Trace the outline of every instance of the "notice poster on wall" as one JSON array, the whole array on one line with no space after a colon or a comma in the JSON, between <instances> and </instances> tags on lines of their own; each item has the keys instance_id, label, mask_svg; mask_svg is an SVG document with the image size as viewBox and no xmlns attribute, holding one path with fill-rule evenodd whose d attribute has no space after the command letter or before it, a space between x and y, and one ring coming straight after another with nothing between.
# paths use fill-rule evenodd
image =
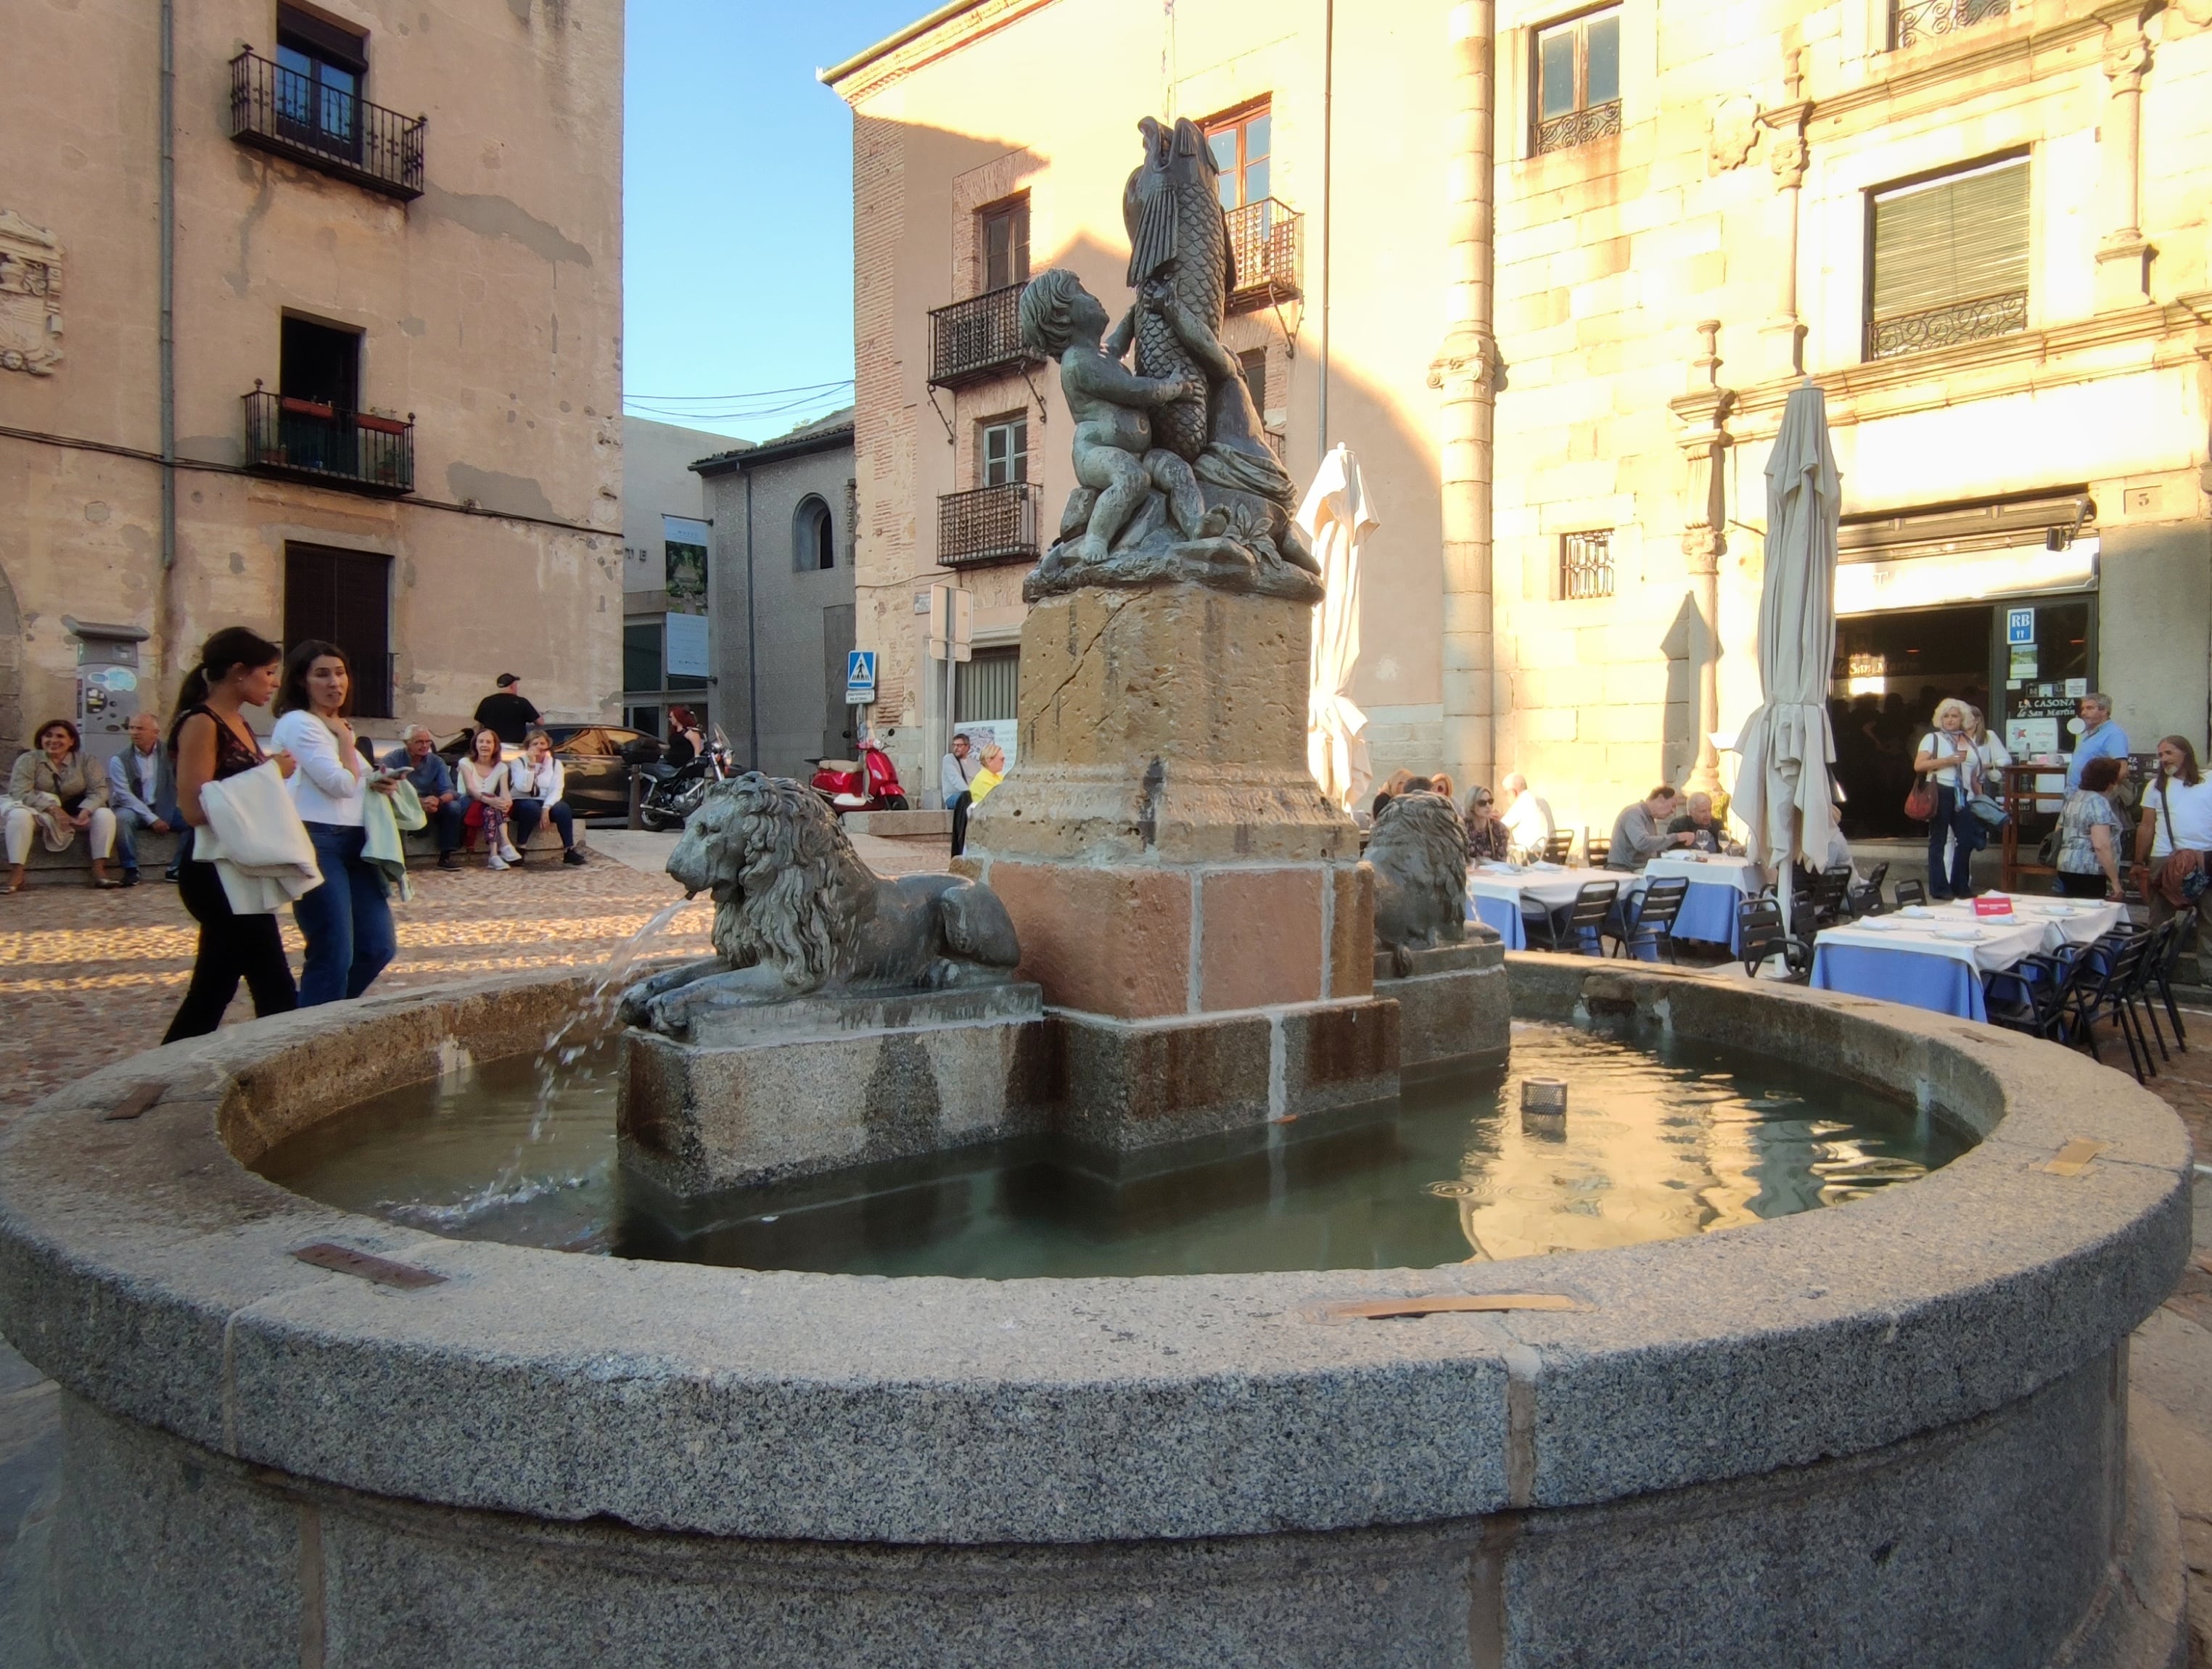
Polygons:
<instances>
[{"instance_id":1,"label":"notice poster on wall","mask_svg":"<svg viewBox=\"0 0 2212 1669\"><path fill-rule=\"evenodd\" d=\"M710 676L710 637L708 619L705 615L671 614L665 617L665 668L670 678L686 677L705 678Z\"/></svg>"},{"instance_id":2,"label":"notice poster on wall","mask_svg":"<svg viewBox=\"0 0 2212 1669\"><path fill-rule=\"evenodd\" d=\"M707 597L708 553L712 529L708 522L670 515L662 516L664 525L665 590L672 599L702 600Z\"/></svg>"},{"instance_id":3,"label":"notice poster on wall","mask_svg":"<svg viewBox=\"0 0 2212 1669\"><path fill-rule=\"evenodd\" d=\"M970 759L980 760L988 748L996 744L1006 756L1006 769L1011 772L1017 753L1016 737L1018 726L1017 721L1008 720L1002 722L962 721L955 729L969 737L970 743Z\"/></svg>"}]
</instances>

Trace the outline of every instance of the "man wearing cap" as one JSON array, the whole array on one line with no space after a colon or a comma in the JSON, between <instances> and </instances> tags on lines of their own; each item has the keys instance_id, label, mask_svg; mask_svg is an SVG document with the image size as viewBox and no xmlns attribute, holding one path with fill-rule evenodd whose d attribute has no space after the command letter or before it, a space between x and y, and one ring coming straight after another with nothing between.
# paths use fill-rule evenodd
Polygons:
<instances>
[{"instance_id":1,"label":"man wearing cap","mask_svg":"<svg viewBox=\"0 0 2212 1669\"><path fill-rule=\"evenodd\" d=\"M476 708L473 719L477 726L491 728L506 745L520 747L529 729L544 722L535 707L520 693L519 675L504 671L496 677L496 692L485 697Z\"/></svg>"}]
</instances>

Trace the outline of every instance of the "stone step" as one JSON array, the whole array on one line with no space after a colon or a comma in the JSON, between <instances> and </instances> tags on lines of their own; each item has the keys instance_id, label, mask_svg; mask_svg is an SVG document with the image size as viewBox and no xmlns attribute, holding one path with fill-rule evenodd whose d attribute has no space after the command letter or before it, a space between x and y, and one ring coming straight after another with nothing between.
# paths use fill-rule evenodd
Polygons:
<instances>
[{"instance_id":1,"label":"stone step","mask_svg":"<svg viewBox=\"0 0 2212 1669\"><path fill-rule=\"evenodd\" d=\"M848 831L888 838L932 836L951 837L951 815L948 810L908 810L900 811L849 812L841 820Z\"/></svg>"}]
</instances>

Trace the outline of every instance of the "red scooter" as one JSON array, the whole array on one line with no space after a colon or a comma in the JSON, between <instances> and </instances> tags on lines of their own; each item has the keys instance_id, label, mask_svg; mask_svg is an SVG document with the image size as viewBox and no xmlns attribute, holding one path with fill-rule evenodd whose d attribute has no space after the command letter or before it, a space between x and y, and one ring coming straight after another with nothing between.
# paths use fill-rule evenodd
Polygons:
<instances>
[{"instance_id":1,"label":"red scooter","mask_svg":"<svg viewBox=\"0 0 2212 1669\"><path fill-rule=\"evenodd\" d=\"M839 815L852 811L906 810L910 804L902 789L894 763L872 735L864 732L859 743L860 761L822 759L809 761L817 767L810 784Z\"/></svg>"}]
</instances>

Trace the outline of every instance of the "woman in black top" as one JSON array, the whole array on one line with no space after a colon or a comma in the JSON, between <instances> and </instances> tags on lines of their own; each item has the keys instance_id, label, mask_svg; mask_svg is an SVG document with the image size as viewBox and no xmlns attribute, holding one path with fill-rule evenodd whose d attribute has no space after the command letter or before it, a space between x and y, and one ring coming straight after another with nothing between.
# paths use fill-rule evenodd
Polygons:
<instances>
[{"instance_id":1,"label":"woman in black top","mask_svg":"<svg viewBox=\"0 0 2212 1669\"><path fill-rule=\"evenodd\" d=\"M696 758L704 750L705 743L695 714L689 707L679 706L670 709L671 732L664 762L673 768L679 768Z\"/></svg>"},{"instance_id":2,"label":"woman in black top","mask_svg":"<svg viewBox=\"0 0 2212 1669\"><path fill-rule=\"evenodd\" d=\"M282 655L280 647L241 626L220 630L207 640L198 664L185 680L168 743L175 769L178 803L190 830L205 824L199 793L203 785L248 772L267 762L241 713L242 707L266 707L277 688ZM275 914L240 915L233 912L215 865L187 856L179 865L179 896L201 927L191 985L163 1040L164 1043L216 1031L242 978L252 995L257 1018L295 1008L296 991ZM273 756L283 775L291 775L292 761L281 751Z\"/></svg>"}]
</instances>

